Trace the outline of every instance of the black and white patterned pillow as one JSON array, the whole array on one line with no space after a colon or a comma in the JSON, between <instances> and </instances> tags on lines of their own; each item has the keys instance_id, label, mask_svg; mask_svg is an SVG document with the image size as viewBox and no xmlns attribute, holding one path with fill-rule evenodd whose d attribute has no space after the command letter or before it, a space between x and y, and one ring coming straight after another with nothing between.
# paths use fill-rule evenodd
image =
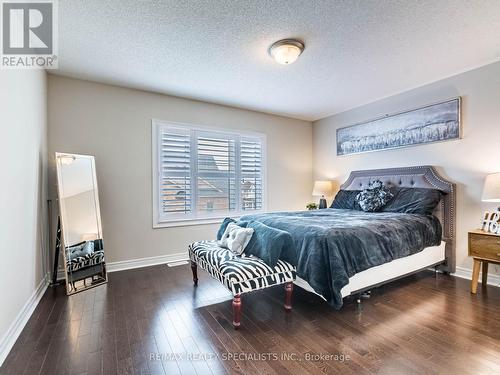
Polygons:
<instances>
[{"instance_id":1,"label":"black and white patterned pillow","mask_svg":"<svg viewBox=\"0 0 500 375\"><path fill-rule=\"evenodd\" d=\"M383 184L380 180L376 180L369 183L368 189L363 190L356 196L356 200L363 211L368 212L375 212L380 210L384 206L393 198L393 194Z\"/></svg>"}]
</instances>

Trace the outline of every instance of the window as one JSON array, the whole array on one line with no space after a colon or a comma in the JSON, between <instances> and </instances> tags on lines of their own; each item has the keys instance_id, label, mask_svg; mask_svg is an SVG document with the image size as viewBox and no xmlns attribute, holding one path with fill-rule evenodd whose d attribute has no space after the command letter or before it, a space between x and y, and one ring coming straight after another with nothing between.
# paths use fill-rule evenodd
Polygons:
<instances>
[{"instance_id":1,"label":"window","mask_svg":"<svg viewBox=\"0 0 500 375\"><path fill-rule=\"evenodd\" d=\"M264 207L264 170L265 138L262 134L240 133L222 130L195 127L153 120L153 154L154 226L158 227L203 222L213 222L225 216L237 216L249 212L263 211Z\"/></svg>"}]
</instances>

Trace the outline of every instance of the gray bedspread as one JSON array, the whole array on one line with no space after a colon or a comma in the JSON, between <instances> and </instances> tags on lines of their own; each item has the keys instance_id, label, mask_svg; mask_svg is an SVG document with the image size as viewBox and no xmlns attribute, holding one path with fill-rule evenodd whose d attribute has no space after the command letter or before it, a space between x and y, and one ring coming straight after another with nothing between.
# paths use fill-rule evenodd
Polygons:
<instances>
[{"instance_id":1,"label":"gray bedspread","mask_svg":"<svg viewBox=\"0 0 500 375\"><path fill-rule=\"evenodd\" d=\"M352 210L330 209L309 211L268 213L242 216L241 221L255 220L272 227L287 231L292 235L294 246L286 251L296 251L297 267L297 274L309 283L316 292L325 297L328 302L337 309L342 306L341 289L349 283L349 278L362 271L421 251L426 247L440 245L442 230L439 220L435 217L415 214L378 212L374 213Z\"/></svg>"}]
</instances>

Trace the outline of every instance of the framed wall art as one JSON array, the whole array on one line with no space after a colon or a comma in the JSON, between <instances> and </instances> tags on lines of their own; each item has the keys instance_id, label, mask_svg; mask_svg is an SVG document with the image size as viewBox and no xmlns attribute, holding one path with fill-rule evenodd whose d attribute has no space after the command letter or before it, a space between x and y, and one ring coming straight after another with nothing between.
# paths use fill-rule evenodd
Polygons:
<instances>
[{"instance_id":1,"label":"framed wall art","mask_svg":"<svg viewBox=\"0 0 500 375\"><path fill-rule=\"evenodd\" d=\"M388 115L376 119L337 129L336 138L337 155L345 155L399 148L423 144L457 139L461 138L461 97L429 105L415 109Z\"/></svg>"}]
</instances>

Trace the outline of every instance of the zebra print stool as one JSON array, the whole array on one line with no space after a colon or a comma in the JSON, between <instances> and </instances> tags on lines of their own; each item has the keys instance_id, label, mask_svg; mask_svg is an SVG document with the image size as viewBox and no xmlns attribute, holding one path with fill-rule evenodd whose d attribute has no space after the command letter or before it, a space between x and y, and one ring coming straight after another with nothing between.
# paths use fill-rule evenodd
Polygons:
<instances>
[{"instance_id":1,"label":"zebra print stool","mask_svg":"<svg viewBox=\"0 0 500 375\"><path fill-rule=\"evenodd\" d=\"M260 259L255 257L237 256L228 249L222 248L218 245L217 241L201 241L189 244L189 253L194 284L196 287L198 282L197 271L198 265L205 270L214 278L221 282L233 295L233 325L236 330L240 326L241 310L241 294L282 284L285 284L285 302L284 307L287 312L292 309L291 302L293 287L293 282L296 276L296 268L289 263L279 260L275 267L271 267L266 264Z\"/></svg>"}]
</instances>

